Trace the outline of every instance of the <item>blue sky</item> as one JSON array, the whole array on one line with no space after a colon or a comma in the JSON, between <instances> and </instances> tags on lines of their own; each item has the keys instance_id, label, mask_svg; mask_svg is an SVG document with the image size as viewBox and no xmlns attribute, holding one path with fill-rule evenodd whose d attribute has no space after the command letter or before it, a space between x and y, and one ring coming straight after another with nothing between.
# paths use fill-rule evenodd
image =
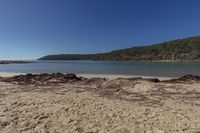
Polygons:
<instances>
[{"instance_id":1,"label":"blue sky","mask_svg":"<svg viewBox=\"0 0 200 133\"><path fill-rule=\"evenodd\" d=\"M200 0L0 0L0 59L35 59L47 54L74 53L94 53L111 51L111 50L156 43L168 40L193 36L200 35Z\"/></svg>"}]
</instances>

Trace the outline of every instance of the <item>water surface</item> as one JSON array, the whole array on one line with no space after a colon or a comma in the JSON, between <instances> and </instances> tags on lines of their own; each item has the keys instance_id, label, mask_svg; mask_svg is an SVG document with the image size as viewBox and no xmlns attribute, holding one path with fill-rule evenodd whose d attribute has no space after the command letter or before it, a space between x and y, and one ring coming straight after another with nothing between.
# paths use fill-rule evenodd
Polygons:
<instances>
[{"instance_id":1,"label":"water surface","mask_svg":"<svg viewBox=\"0 0 200 133\"><path fill-rule=\"evenodd\" d=\"M55 72L67 72L83 74L114 74L131 75L152 76L173 77L177 77L182 76L186 74L196 74L196 75L200 74L200 63L196 62L123 62L103 61L34 61L34 63L20 64L14 64L0 65L0 72L24 72L28 73Z\"/></svg>"}]
</instances>

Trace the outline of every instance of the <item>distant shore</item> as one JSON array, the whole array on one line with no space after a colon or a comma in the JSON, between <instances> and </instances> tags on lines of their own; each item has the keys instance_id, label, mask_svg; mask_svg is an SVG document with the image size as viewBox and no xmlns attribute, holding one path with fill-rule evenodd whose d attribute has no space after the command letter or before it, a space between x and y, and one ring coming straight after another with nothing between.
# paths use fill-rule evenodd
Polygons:
<instances>
[{"instance_id":1,"label":"distant shore","mask_svg":"<svg viewBox=\"0 0 200 133\"><path fill-rule=\"evenodd\" d=\"M13 60L2 60L1 59L0 64L19 64L30 63L34 63L30 61L19 61L15 60L17 61Z\"/></svg>"},{"instance_id":2,"label":"distant shore","mask_svg":"<svg viewBox=\"0 0 200 133\"><path fill-rule=\"evenodd\" d=\"M38 61L97 61L98 63L98 61L113 62L164 62L169 63L167 62L172 63L174 62L175 64L176 62L178 63L181 62L179 63L184 62L195 62L200 63L200 60L69 60L71 59L67 60L59 60L55 59L51 60L52 59L48 60L44 59L45 60L39 59L35 60Z\"/></svg>"}]
</instances>

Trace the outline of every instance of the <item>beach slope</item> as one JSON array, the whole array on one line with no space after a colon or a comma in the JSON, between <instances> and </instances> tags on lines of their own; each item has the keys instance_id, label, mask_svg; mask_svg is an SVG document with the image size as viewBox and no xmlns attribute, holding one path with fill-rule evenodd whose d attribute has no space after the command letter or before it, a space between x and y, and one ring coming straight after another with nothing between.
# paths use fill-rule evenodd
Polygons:
<instances>
[{"instance_id":1,"label":"beach slope","mask_svg":"<svg viewBox=\"0 0 200 133\"><path fill-rule=\"evenodd\" d=\"M149 132L156 133L173 133L177 132L196 133L200 131L200 78L197 76L187 75L178 79L168 79L160 81L159 79L153 78L114 78L92 77L88 78L82 77L78 77L73 74L66 74L59 73L55 74L31 74L8 77L0 77L0 132L81 132L98 132L103 133L107 132L116 133L137 133Z\"/></svg>"}]
</instances>

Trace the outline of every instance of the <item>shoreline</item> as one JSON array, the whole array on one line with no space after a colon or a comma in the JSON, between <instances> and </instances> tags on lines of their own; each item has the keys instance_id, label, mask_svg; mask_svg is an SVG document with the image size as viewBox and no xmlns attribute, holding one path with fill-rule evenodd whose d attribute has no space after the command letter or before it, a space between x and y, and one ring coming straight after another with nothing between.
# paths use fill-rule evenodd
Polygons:
<instances>
[{"instance_id":1,"label":"shoreline","mask_svg":"<svg viewBox=\"0 0 200 133\"><path fill-rule=\"evenodd\" d=\"M173 78L177 78L175 77L167 77L153 76L149 76L133 75L126 75L118 74L120 75L112 74L85 74L75 73L78 77L93 78L107 78L113 80L111 79L124 78L133 78L137 77L148 78L158 78L160 80L168 80ZM23 75L28 73L9 72L0 72L0 77L10 77L18 75ZM32 73L35 74L37 73Z\"/></svg>"}]
</instances>

